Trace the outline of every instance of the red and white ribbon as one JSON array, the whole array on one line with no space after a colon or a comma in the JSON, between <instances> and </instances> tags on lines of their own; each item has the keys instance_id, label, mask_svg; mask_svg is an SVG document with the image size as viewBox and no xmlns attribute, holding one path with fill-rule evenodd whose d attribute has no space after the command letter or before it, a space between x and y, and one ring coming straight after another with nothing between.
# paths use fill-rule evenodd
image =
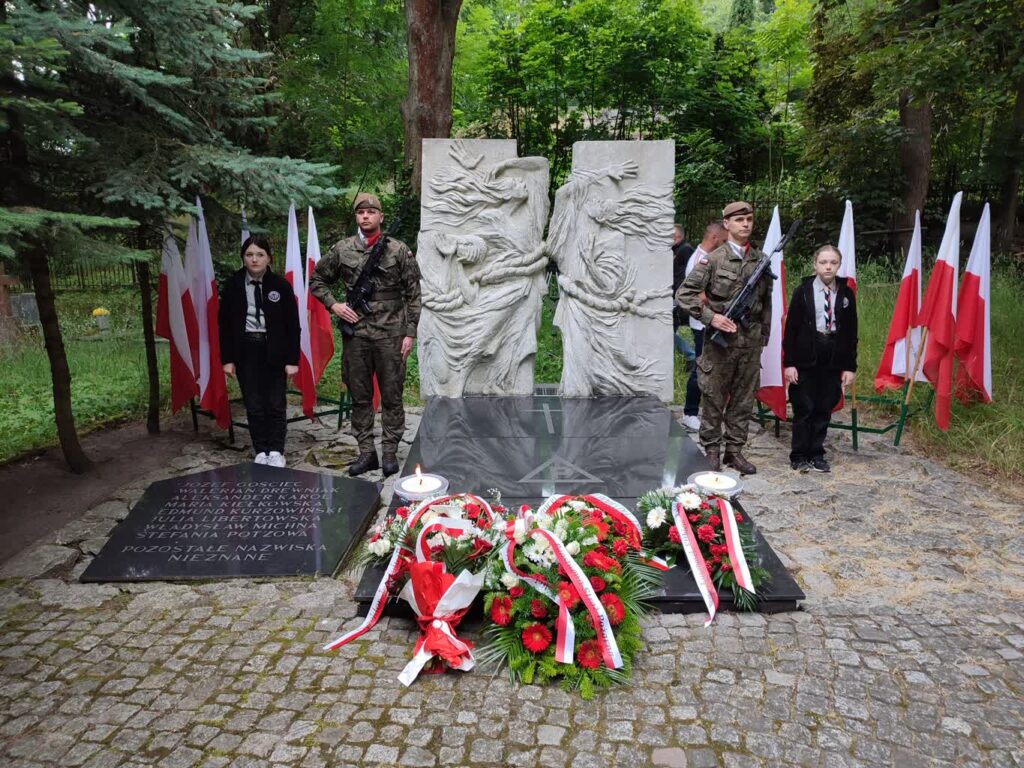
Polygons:
<instances>
[{"instance_id":1,"label":"red and white ribbon","mask_svg":"<svg viewBox=\"0 0 1024 768\"><path fill-rule=\"evenodd\" d=\"M733 568L737 584L751 593L756 593L752 580L740 537L734 511L729 501L718 497L717 504L722 518L729 558Z\"/></svg>"},{"instance_id":2,"label":"red and white ribbon","mask_svg":"<svg viewBox=\"0 0 1024 768\"><path fill-rule=\"evenodd\" d=\"M691 572L707 608L709 616L705 623L705 627L709 626L715 617L719 604L719 600L710 569L707 564L702 554L683 505L675 500L672 504L672 515L680 535L681 543Z\"/></svg>"}]
</instances>

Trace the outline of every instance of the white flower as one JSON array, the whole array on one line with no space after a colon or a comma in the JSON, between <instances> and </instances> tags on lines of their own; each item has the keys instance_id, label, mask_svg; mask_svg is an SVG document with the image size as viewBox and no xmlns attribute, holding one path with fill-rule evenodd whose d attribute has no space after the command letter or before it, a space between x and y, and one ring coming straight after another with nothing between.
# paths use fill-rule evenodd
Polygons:
<instances>
[{"instance_id":1,"label":"white flower","mask_svg":"<svg viewBox=\"0 0 1024 768\"><path fill-rule=\"evenodd\" d=\"M566 546L566 551L572 556L578 555L580 551L580 547L579 543L575 541L570 541Z\"/></svg>"},{"instance_id":2,"label":"white flower","mask_svg":"<svg viewBox=\"0 0 1024 768\"><path fill-rule=\"evenodd\" d=\"M568 502L567 501L567 505L574 510L580 511L590 508L587 502L580 500L572 500Z\"/></svg>"},{"instance_id":3,"label":"white flower","mask_svg":"<svg viewBox=\"0 0 1024 768\"><path fill-rule=\"evenodd\" d=\"M559 519L554 528L553 533L560 539L564 541L567 534L569 525L567 521L563 519Z\"/></svg>"},{"instance_id":4,"label":"white flower","mask_svg":"<svg viewBox=\"0 0 1024 768\"><path fill-rule=\"evenodd\" d=\"M552 526L553 522L552 518L546 514L541 514L537 516L536 521L538 527L545 530L549 530Z\"/></svg>"},{"instance_id":5,"label":"white flower","mask_svg":"<svg viewBox=\"0 0 1024 768\"><path fill-rule=\"evenodd\" d=\"M649 511L646 518L648 528L652 529L656 529L662 526L666 519L667 514L665 509L659 506L655 506Z\"/></svg>"},{"instance_id":6,"label":"white flower","mask_svg":"<svg viewBox=\"0 0 1024 768\"><path fill-rule=\"evenodd\" d=\"M431 509L426 510L420 518L419 522L421 526L425 527L438 518L438 514L433 508L429 508Z\"/></svg>"},{"instance_id":7,"label":"white flower","mask_svg":"<svg viewBox=\"0 0 1024 768\"><path fill-rule=\"evenodd\" d=\"M701 504L701 498L696 494L691 491L683 492L677 497L677 501L686 509L691 510L699 509Z\"/></svg>"},{"instance_id":8,"label":"white flower","mask_svg":"<svg viewBox=\"0 0 1024 768\"><path fill-rule=\"evenodd\" d=\"M580 545L584 547L591 546L595 546L598 544L598 540L595 536L591 536L580 541Z\"/></svg>"},{"instance_id":9,"label":"white flower","mask_svg":"<svg viewBox=\"0 0 1024 768\"><path fill-rule=\"evenodd\" d=\"M431 547L446 546L451 543L451 537L447 534L443 532L438 532L427 538Z\"/></svg>"},{"instance_id":10,"label":"white flower","mask_svg":"<svg viewBox=\"0 0 1024 768\"><path fill-rule=\"evenodd\" d=\"M526 541L526 526L525 522L521 517L515 520L513 531L513 537L516 543L521 545Z\"/></svg>"},{"instance_id":11,"label":"white flower","mask_svg":"<svg viewBox=\"0 0 1024 768\"><path fill-rule=\"evenodd\" d=\"M377 557L382 557L388 553L392 548L392 544L390 540L386 538L381 538L367 545L370 552Z\"/></svg>"},{"instance_id":12,"label":"white flower","mask_svg":"<svg viewBox=\"0 0 1024 768\"><path fill-rule=\"evenodd\" d=\"M555 561L555 556L547 541L541 537L534 539L524 547L523 551L525 556L534 563L543 568L551 567Z\"/></svg>"},{"instance_id":13,"label":"white flower","mask_svg":"<svg viewBox=\"0 0 1024 768\"><path fill-rule=\"evenodd\" d=\"M507 589L511 589L519 584L519 578L514 574L506 571L501 577L501 582Z\"/></svg>"}]
</instances>

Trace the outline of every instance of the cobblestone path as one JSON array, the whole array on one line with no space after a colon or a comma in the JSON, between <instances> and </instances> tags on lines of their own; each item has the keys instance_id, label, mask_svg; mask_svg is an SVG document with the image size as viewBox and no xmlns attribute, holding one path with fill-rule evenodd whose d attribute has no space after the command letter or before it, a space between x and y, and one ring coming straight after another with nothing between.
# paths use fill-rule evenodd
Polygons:
<instances>
[{"instance_id":1,"label":"cobblestone path","mask_svg":"<svg viewBox=\"0 0 1024 768\"><path fill-rule=\"evenodd\" d=\"M783 446L761 433L748 454L762 470L749 484L745 504L809 595L803 611L776 615L722 615L706 630L700 616L655 615L646 622L647 651L639 660L633 685L605 692L589 703L553 687L519 686L480 672L421 677L407 690L396 679L417 637L412 621L387 618L365 637L335 654L319 650L341 626L355 625L354 574L320 580L229 581L200 584L82 585L74 580L148 483L163 476L237 462L240 454L205 443L192 445L161 474L131 479L113 498L0 569L0 766L303 766L379 765L658 766L1024 766L1024 512L1019 501L1002 500L971 480L905 451L868 441L856 455L843 437L834 445L834 475L798 475L789 471ZM289 458L293 466L320 469L342 466L354 450L349 439L310 425L290 431Z\"/></svg>"}]
</instances>

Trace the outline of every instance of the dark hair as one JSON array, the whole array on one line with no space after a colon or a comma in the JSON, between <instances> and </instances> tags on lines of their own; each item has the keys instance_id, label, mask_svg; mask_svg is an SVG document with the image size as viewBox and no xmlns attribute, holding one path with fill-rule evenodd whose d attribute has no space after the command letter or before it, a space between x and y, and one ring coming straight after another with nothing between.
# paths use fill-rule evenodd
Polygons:
<instances>
[{"instance_id":1,"label":"dark hair","mask_svg":"<svg viewBox=\"0 0 1024 768\"><path fill-rule=\"evenodd\" d=\"M255 245L265 251L270 259L273 259L270 240L266 235L260 234L255 234L247 238L242 244L240 258L244 259L245 254L247 250L251 245Z\"/></svg>"}]
</instances>

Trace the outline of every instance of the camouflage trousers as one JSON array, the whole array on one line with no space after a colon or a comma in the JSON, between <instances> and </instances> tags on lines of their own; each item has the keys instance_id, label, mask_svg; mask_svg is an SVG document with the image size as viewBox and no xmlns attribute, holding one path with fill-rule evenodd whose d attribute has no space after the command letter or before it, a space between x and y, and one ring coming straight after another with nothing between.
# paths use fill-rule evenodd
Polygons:
<instances>
[{"instance_id":1,"label":"camouflage trousers","mask_svg":"<svg viewBox=\"0 0 1024 768\"><path fill-rule=\"evenodd\" d=\"M740 452L747 442L748 430L760 377L761 347L741 348L723 348L715 344L705 343L700 357L697 362L698 372L698 383L702 394L701 409L700 443L705 449L720 448L723 442L725 453ZM724 424L724 442L722 433Z\"/></svg>"},{"instance_id":2,"label":"camouflage trousers","mask_svg":"<svg viewBox=\"0 0 1024 768\"><path fill-rule=\"evenodd\" d=\"M345 338L343 342L342 377L352 399L352 434L356 438L360 452L374 452L373 378L376 373L381 397L382 453L395 453L404 433L405 421L403 396L406 368L401 352L402 335L383 339L370 339L358 337Z\"/></svg>"}]
</instances>

